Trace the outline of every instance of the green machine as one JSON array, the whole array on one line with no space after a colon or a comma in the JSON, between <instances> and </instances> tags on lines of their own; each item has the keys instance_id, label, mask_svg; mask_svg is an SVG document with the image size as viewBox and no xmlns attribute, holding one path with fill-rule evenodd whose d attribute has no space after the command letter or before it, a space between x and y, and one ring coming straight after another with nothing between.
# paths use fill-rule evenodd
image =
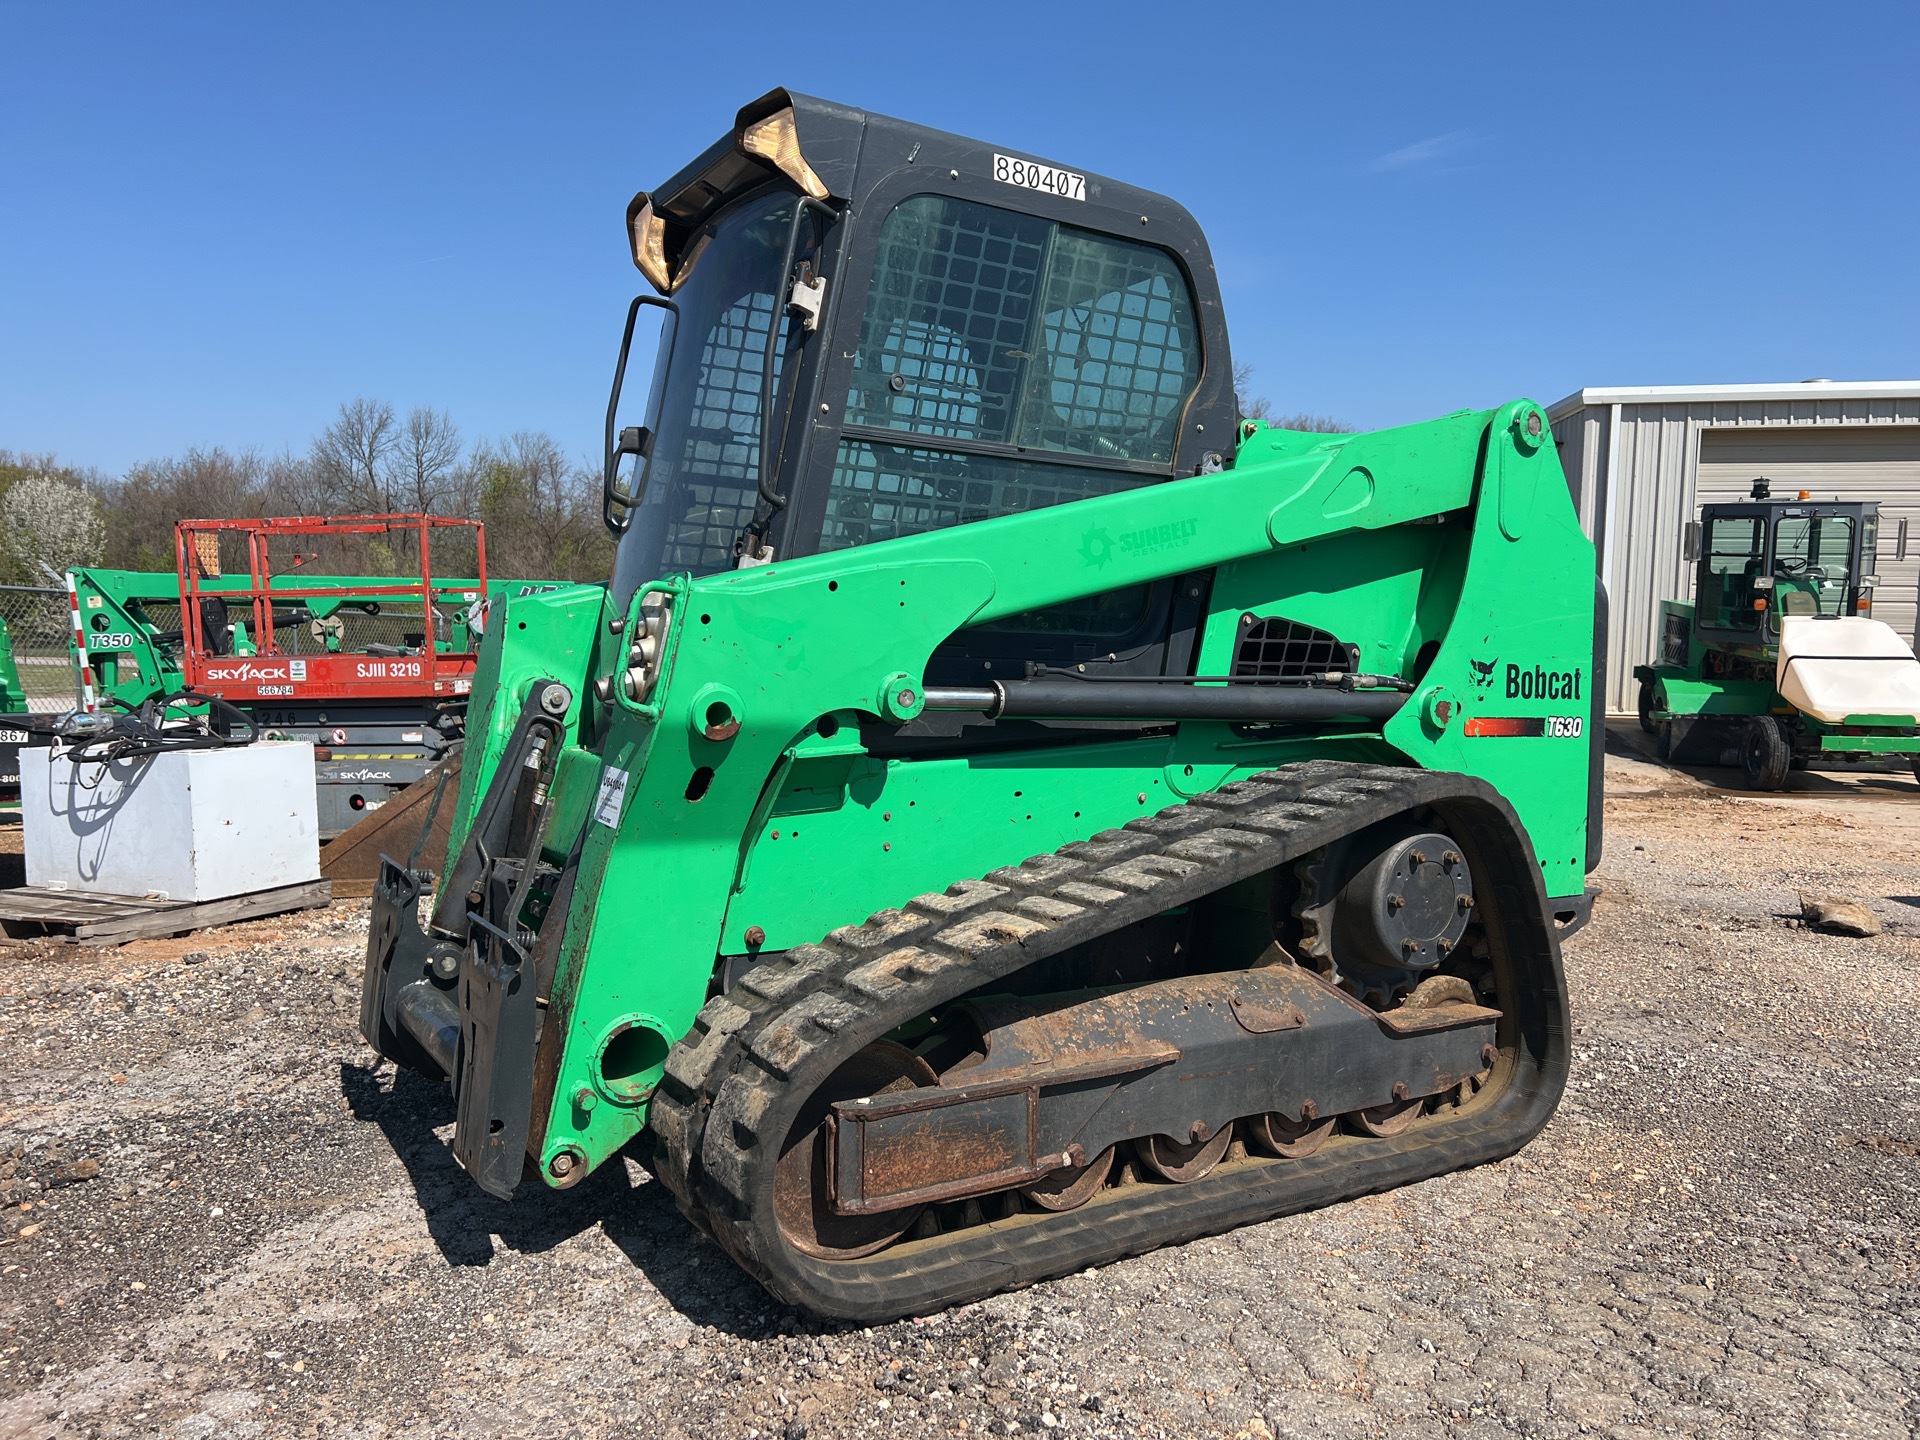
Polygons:
<instances>
[{"instance_id":1,"label":"green machine","mask_svg":"<svg viewBox=\"0 0 1920 1440\"><path fill-rule=\"evenodd\" d=\"M1660 758L1715 760L1735 749L1748 786L1770 790L1783 787L1791 771L1813 762L1855 762L1883 755L1908 756L1920 779L1920 659L1890 626L1871 617L1878 544L1878 507L1872 502L1817 501L1806 491L1775 499L1768 480L1760 478L1745 501L1707 505L1686 533L1686 558L1696 565L1695 602L1662 602L1658 661L1637 667L1639 723L1656 737Z\"/></svg>"},{"instance_id":2,"label":"green machine","mask_svg":"<svg viewBox=\"0 0 1920 1440\"><path fill-rule=\"evenodd\" d=\"M13 649L11 634L4 619L0 617L0 717L10 716L28 711L28 701ZM20 750L29 740L28 732L0 719L0 804L18 804L20 792Z\"/></svg>"},{"instance_id":3,"label":"green machine","mask_svg":"<svg viewBox=\"0 0 1920 1440\"><path fill-rule=\"evenodd\" d=\"M72 570L98 699L117 700L131 707L186 686L178 576L168 573L85 567ZM399 649L420 649L424 642L421 614L404 611L381 591L394 588L391 576L301 575L299 585L336 592L327 598L308 597L283 602L276 612L284 639L300 653L349 654L372 645L372 655ZM432 642L436 653L460 653L479 648L479 634L468 619L472 601L480 595L480 582L468 577L437 579L434 590L447 618ZM235 604L233 617L221 628L218 654L245 658L262 653L243 611ZM247 590L248 576L240 575L201 579L200 591L211 596L241 596ZM494 580L485 586L493 604L526 588L529 582ZM559 582L541 581L540 586L556 588Z\"/></svg>"},{"instance_id":4,"label":"green machine","mask_svg":"<svg viewBox=\"0 0 1920 1440\"><path fill-rule=\"evenodd\" d=\"M378 1052L453 1086L458 1160L492 1194L569 1188L631 1147L699 1225L775 1296L821 1315L867 1320L911 1313L1513 1153L1547 1121L1565 1084L1569 1040L1560 940L1586 918L1599 850L1603 603L1541 408L1526 400L1370 434L1310 436L1238 420L1218 280L1201 230L1175 202L1075 168L779 90L743 110L728 135L628 210L632 257L653 288L630 308L607 419L606 519L620 539L613 585L513 599L483 642L450 859L423 922L427 877L386 861L374 900L360 1024ZM661 312L661 342L643 414L622 425L621 383L638 313Z\"/></svg>"},{"instance_id":5,"label":"green machine","mask_svg":"<svg viewBox=\"0 0 1920 1440\"><path fill-rule=\"evenodd\" d=\"M248 598L257 587L246 573L198 579L202 626L191 636L184 628L180 578L177 574L82 567L71 572L76 613L87 650L73 654L92 686L95 704L124 713L183 691L218 695L233 704L263 738L302 740L314 745L321 839L330 840L371 816L436 766L462 738L479 635L474 623L482 597L495 608L509 596L555 587L556 582L441 578L409 582L391 576L291 575L276 578L258 606ZM428 586L434 618L431 637L422 600L393 593L408 584ZM268 618L269 636L258 634L262 618ZM323 682L322 665L335 672Z\"/></svg>"}]
</instances>

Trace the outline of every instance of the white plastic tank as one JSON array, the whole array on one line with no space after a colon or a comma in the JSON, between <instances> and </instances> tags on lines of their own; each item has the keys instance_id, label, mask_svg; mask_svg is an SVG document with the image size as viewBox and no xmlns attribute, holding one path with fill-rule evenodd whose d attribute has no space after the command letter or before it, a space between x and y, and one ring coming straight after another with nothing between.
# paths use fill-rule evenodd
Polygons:
<instances>
[{"instance_id":1,"label":"white plastic tank","mask_svg":"<svg viewBox=\"0 0 1920 1440\"><path fill-rule=\"evenodd\" d=\"M1853 715L1912 717L1908 723L1920 723L1920 659L1888 624L1864 617L1782 617L1776 669L1776 690L1799 711L1828 724L1840 724Z\"/></svg>"}]
</instances>

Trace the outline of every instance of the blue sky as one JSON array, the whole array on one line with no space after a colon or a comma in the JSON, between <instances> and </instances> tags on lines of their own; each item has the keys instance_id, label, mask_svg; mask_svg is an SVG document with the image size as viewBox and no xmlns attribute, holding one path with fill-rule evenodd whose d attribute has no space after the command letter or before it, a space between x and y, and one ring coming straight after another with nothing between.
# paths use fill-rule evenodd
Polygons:
<instances>
[{"instance_id":1,"label":"blue sky","mask_svg":"<svg viewBox=\"0 0 1920 1440\"><path fill-rule=\"evenodd\" d=\"M624 303L641 284L623 245L624 204L722 134L738 106L778 84L914 119L1170 193L1199 216L1220 268L1234 350L1275 404L1373 427L1527 394L1549 401L1582 385L1920 376L1920 6L1632 5L861 5L103 5L0 2L0 445L112 470L194 446L302 448L344 399L364 395L449 409L470 437L542 428L582 457L594 450Z\"/></svg>"}]
</instances>

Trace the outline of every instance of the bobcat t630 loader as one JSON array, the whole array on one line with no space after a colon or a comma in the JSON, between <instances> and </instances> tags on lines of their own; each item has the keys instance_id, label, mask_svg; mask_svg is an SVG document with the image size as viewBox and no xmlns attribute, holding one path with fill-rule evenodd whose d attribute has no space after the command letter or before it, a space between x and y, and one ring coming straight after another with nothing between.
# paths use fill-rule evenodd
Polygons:
<instances>
[{"instance_id":1,"label":"bobcat t630 loader","mask_svg":"<svg viewBox=\"0 0 1920 1440\"><path fill-rule=\"evenodd\" d=\"M375 903L360 1023L379 1053L453 1085L459 1161L491 1193L572 1185L631 1146L687 1213L772 1293L818 1314L867 1320L929 1310L1133 1253L1512 1154L1550 1117L1569 1063L1560 937L1584 920L1599 841L1603 626L1593 568L1540 408L1524 400L1379 433L1326 436L1239 422L1218 283L1203 235L1180 205L1072 166L777 90L627 214L633 259L653 288L632 305L607 418L606 520L621 538L613 587L515 598L483 643L450 861L423 920L427 876L387 862ZM640 311L660 312L661 340L641 425L620 425L620 380Z\"/></svg>"}]
</instances>

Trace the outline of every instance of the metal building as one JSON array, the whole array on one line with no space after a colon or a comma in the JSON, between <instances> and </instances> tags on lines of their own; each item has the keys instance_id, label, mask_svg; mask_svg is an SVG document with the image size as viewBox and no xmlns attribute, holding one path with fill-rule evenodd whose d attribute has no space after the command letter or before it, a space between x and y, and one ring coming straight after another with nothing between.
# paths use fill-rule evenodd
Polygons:
<instances>
[{"instance_id":1,"label":"metal building","mask_svg":"<svg viewBox=\"0 0 1920 1440\"><path fill-rule=\"evenodd\" d=\"M1632 713L1636 699L1631 667L1653 658L1661 600L1692 598L1693 573L1682 559L1683 529L1705 503L1743 498L1755 477L1770 478L1775 496L1806 489L1821 498L1877 500L1881 517L1874 613L1913 642L1920 575L1920 381L1808 382L1780 384L1582 389L1547 409L1582 524L1594 541L1612 607L1607 700L1611 713ZM1910 532L1905 560L1894 559L1902 519Z\"/></svg>"}]
</instances>

